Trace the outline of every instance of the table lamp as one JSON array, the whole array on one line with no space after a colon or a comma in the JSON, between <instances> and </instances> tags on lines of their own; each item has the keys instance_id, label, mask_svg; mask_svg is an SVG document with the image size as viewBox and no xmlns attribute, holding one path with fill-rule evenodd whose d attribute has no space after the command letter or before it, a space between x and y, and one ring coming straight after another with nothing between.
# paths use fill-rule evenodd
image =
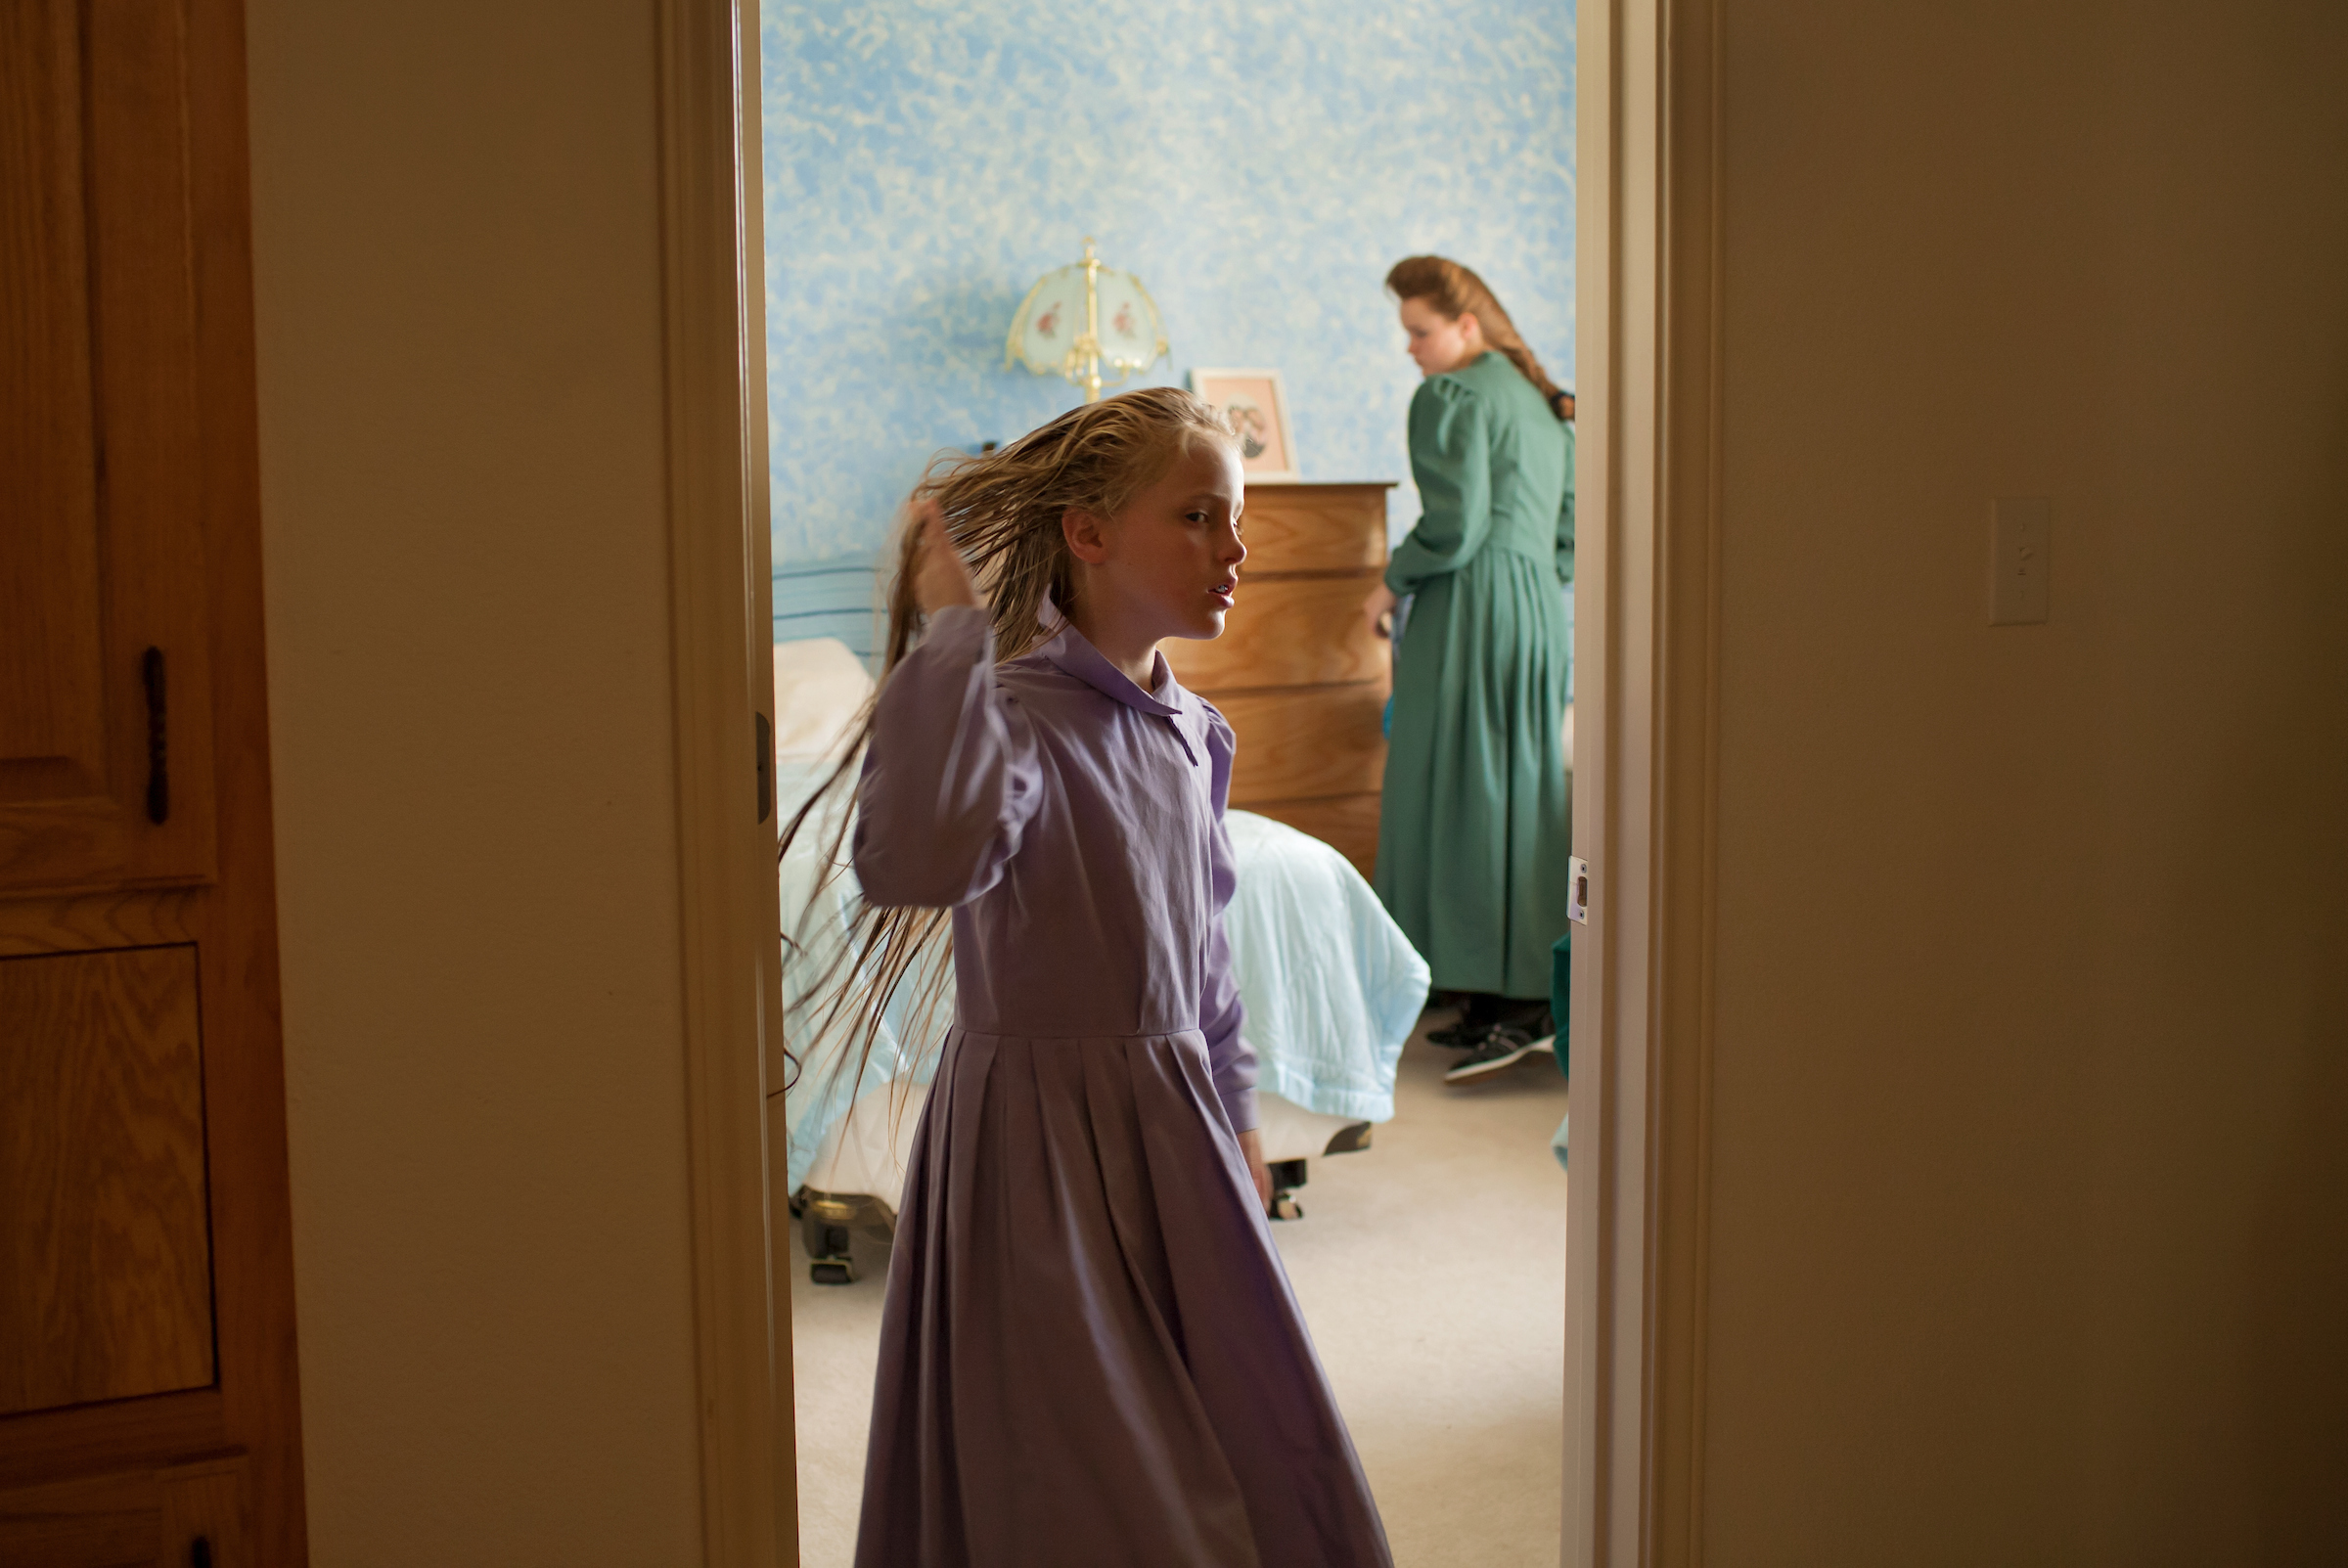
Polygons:
<instances>
[{"instance_id":1,"label":"table lamp","mask_svg":"<svg viewBox=\"0 0 2348 1568\"><path fill-rule=\"evenodd\" d=\"M1135 275L1103 266L1096 256L1094 238L1086 237L1083 259L1048 273L1033 286L1017 309L1008 337L1005 366L1022 362L1036 375L1058 374L1084 389L1086 402L1099 401L1105 385L1114 386L1169 355L1159 311L1145 287ZM1104 367L1116 374L1105 383Z\"/></svg>"}]
</instances>

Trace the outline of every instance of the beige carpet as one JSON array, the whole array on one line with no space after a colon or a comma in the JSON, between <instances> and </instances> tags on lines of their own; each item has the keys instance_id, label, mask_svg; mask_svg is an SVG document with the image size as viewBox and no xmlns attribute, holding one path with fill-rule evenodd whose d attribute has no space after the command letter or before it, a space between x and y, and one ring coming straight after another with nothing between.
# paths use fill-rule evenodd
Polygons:
<instances>
[{"instance_id":1,"label":"beige carpet","mask_svg":"<svg viewBox=\"0 0 2348 1568\"><path fill-rule=\"evenodd\" d=\"M1445 1087L1439 1073L1456 1057L1414 1038L1401 1066L1396 1119L1377 1128L1372 1151L1313 1162L1301 1222L1275 1226L1275 1234L1377 1499L1400 1568L1544 1568L1558 1560L1560 1531L1562 1358L1565 1184L1547 1143L1565 1108L1565 1086L1544 1056L1466 1090ZM885 1251L858 1244L865 1278L850 1287L812 1287L793 1235L792 1310L803 1568L846 1568L852 1553Z\"/></svg>"}]
</instances>

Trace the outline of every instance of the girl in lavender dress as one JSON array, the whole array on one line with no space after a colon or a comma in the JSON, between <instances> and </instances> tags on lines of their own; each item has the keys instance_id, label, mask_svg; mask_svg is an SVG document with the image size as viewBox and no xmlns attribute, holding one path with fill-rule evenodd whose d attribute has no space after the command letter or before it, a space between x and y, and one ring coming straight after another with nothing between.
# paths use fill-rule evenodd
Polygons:
<instances>
[{"instance_id":1,"label":"girl in lavender dress","mask_svg":"<svg viewBox=\"0 0 2348 1568\"><path fill-rule=\"evenodd\" d=\"M864 732L852 858L868 905L859 941L884 984L840 987L837 1005L876 1019L893 978L921 971L920 949L950 909L957 1012L913 1146L888 1283L856 1564L872 1568L1387 1568L1383 1529L1272 1243L1243 1014L1220 919L1235 880L1223 824L1234 739L1219 712L1176 684L1155 648L1161 639L1218 637L1238 586L1243 482L1230 427L1190 393L1159 387L1082 407L996 452L934 470L914 495L892 611L887 674Z\"/></svg>"}]
</instances>

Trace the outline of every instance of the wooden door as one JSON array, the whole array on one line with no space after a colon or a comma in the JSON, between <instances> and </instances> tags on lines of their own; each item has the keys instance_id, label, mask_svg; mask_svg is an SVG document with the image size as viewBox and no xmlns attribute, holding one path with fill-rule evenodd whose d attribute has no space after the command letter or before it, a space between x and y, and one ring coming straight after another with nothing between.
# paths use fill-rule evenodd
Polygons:
<instances>
[{"instance_id":1,"label":"wooden door","mask_svg":"<svg viewBox=\"0 0 2348 1568\"><path fill-rule=\"evenodd\" d=\"M0 1562L296 1564L304 1561L263 686L241 25L236 0L9 0L0 6Z\"/></svg>"}]
</instances>

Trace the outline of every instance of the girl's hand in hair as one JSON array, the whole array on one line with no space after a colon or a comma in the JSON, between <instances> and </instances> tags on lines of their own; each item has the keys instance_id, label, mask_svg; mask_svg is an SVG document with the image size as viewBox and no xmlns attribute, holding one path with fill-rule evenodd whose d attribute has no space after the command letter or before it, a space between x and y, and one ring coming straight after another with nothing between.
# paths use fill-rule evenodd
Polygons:
<instances>
[{"instance_id":1,"label":"girl's hand in hair","mask_svg":"<svg viewBox=\"0 0 2348 1568\"><path fill-rule=\"evenodd\" d=\"M914 588L919 605L926 616L945 607L957 605L979 606L981 603L972 576L947 531L941 511L933 499L917 502L913 523L919 532L914 568Z\"/></svg>"}]
</instances>

